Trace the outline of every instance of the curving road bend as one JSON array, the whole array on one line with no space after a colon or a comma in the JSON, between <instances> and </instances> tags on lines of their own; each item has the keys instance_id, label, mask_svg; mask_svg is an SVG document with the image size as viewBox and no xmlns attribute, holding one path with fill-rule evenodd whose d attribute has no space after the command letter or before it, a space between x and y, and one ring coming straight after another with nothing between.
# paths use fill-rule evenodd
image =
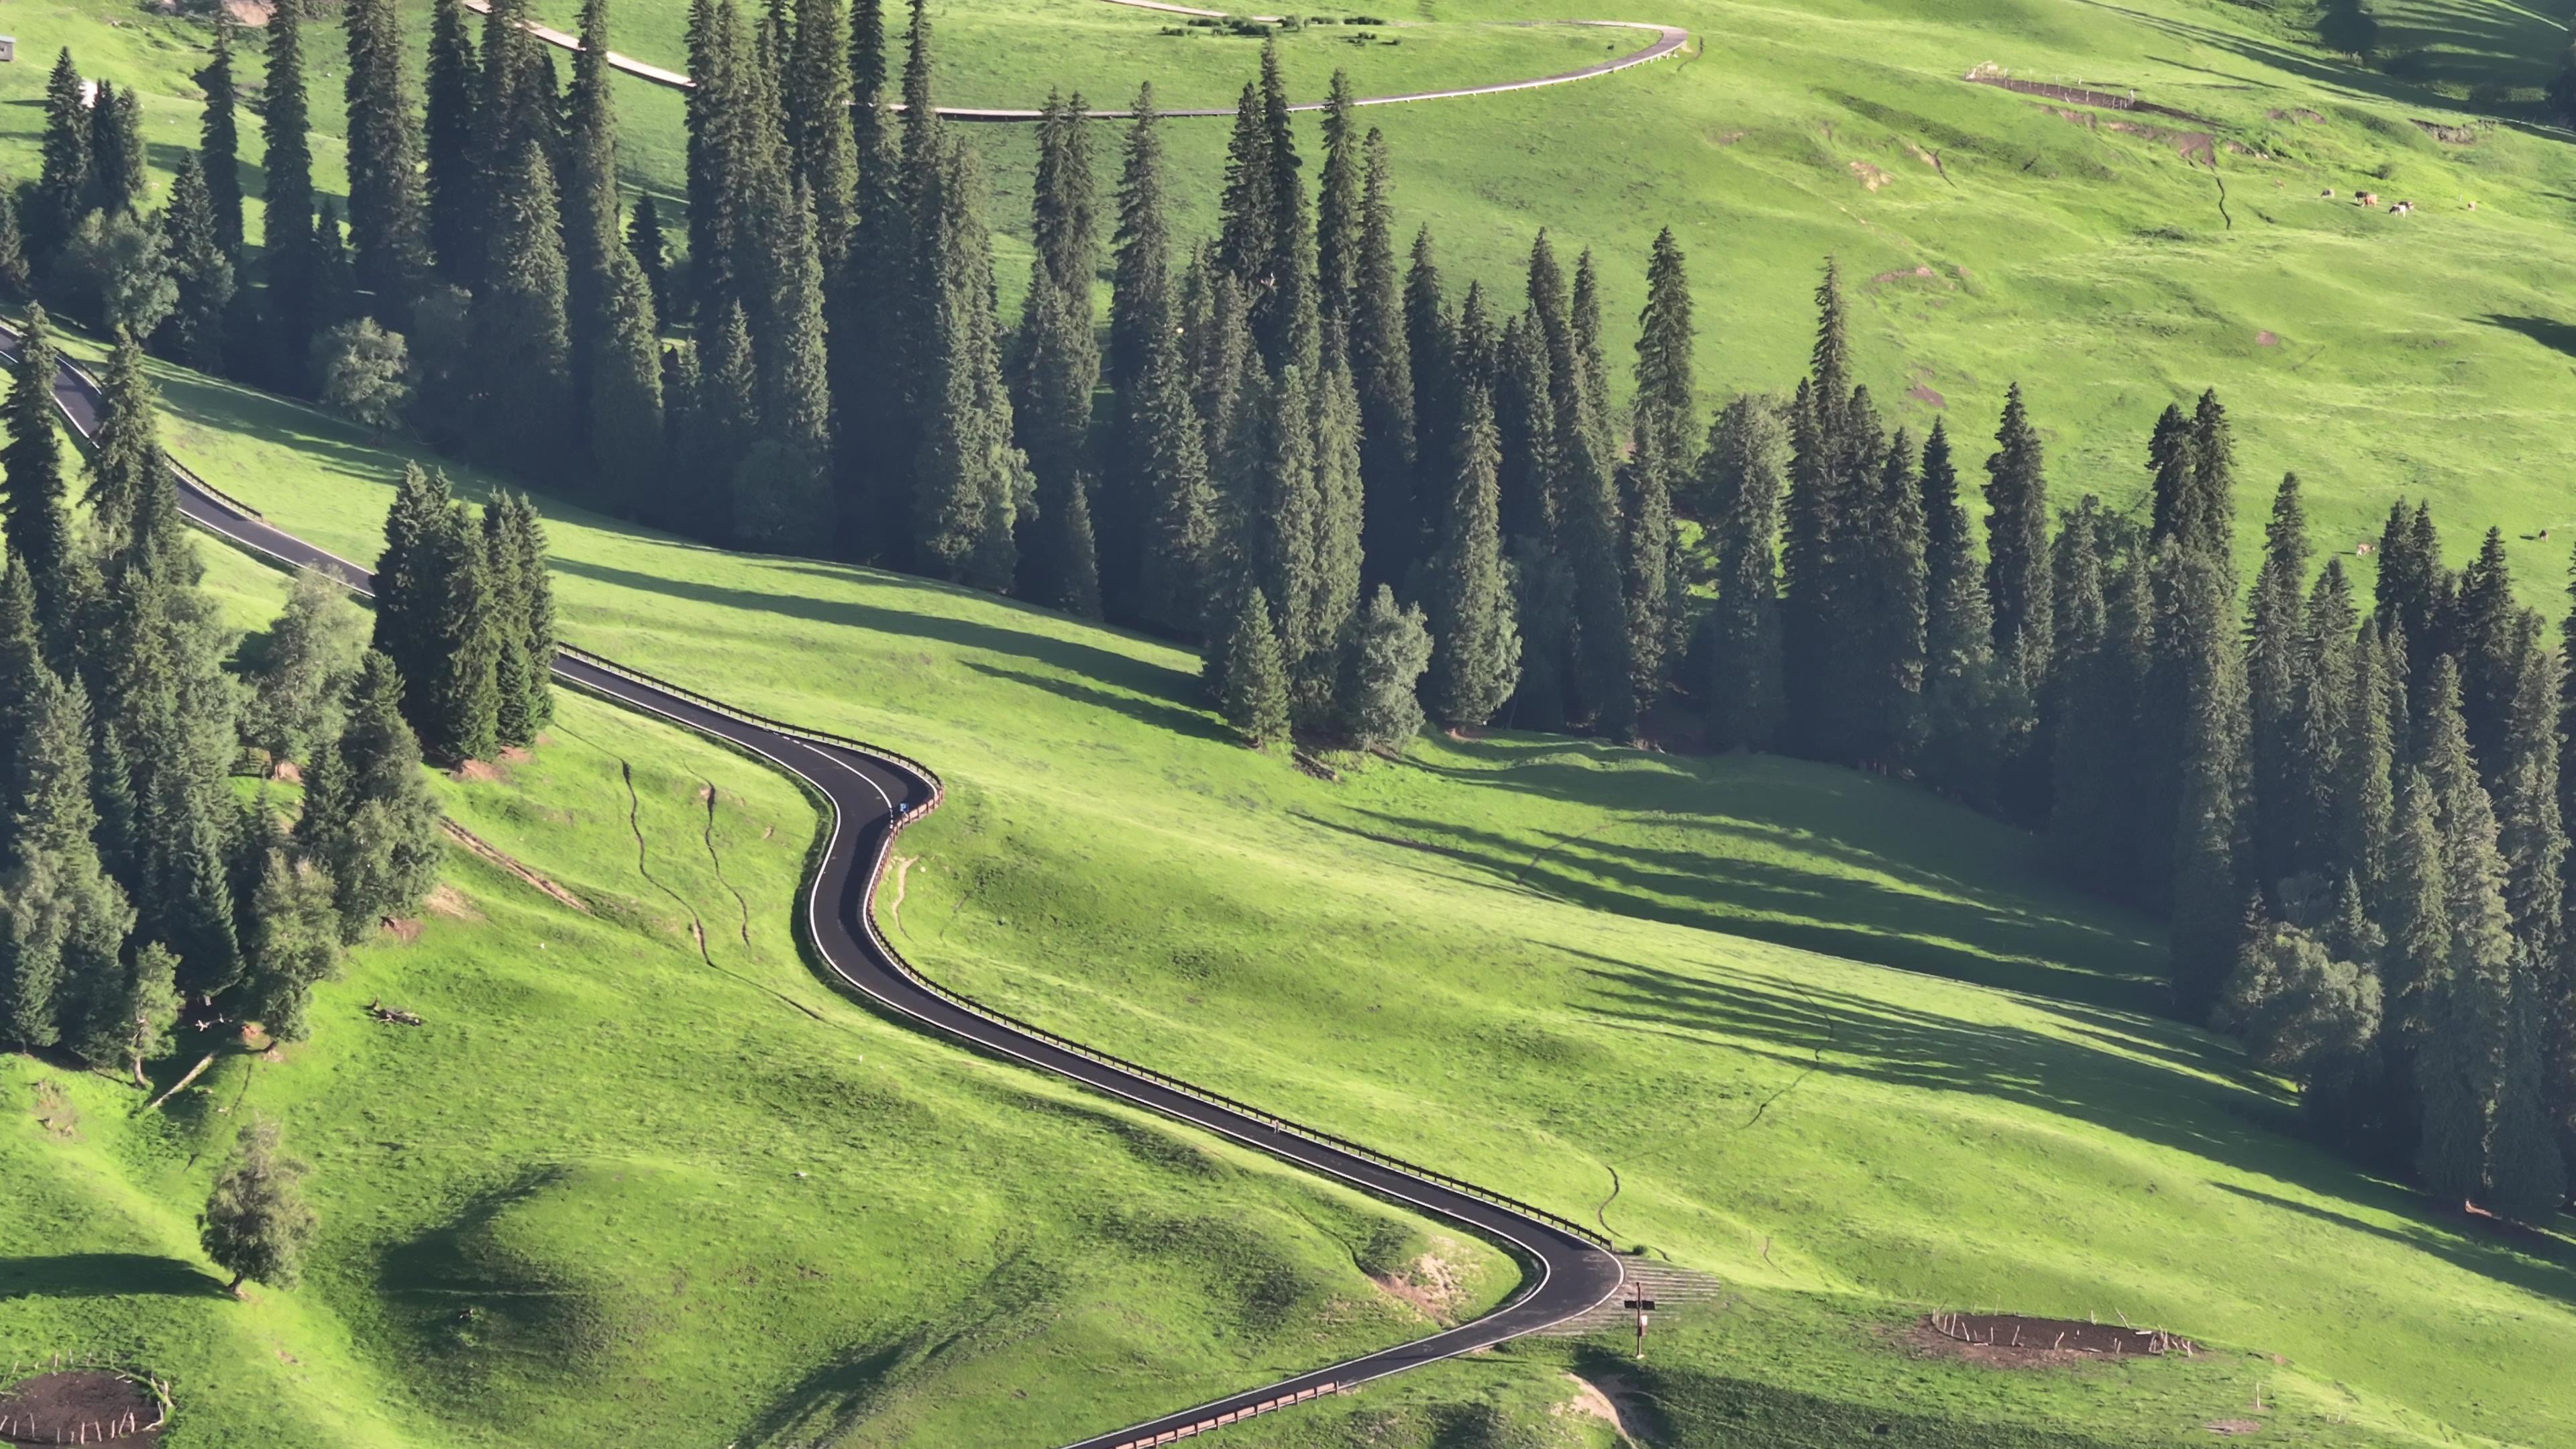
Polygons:
<instances>
[{"instance_id":1,"label":"curving road bend","mask_svg":"<svg viewBox=\"0 0 2576 1449\"><path fill-rule=\"evenodd\" d=\"M838 988L898 1018L987 1053L1055 1074L1509 1244L1528 1274L1516 1295L1486 1316L1426 1338L1334 1364L1081 1441L1069 1449L1145 1449L1554 1326L1605 1303L1624 1284L1623 1264L1599 1235L1569 1220L1096 1051L980 1005L925 978L899 956L877 928L870 906L897 833L940 803L944 787L929 769L892 752L760 717L567 645L553 665L563 683L749 750L809 784L831 804L830 837L804 899L803 933ZM172 461L189 521L255 554L294 568L313 569L371 598L371 571L286 533ZM95 379L65 360L55 378L55 405L84 442L95 433L101 396ZM0 325L0 354L15 359L17 331Z\"/></svg>"},{"instance_id":2,"label":"curving road bend","mask_svg":"<svg viewBox=\"0 0 2576 1449\"><path fill-rule=\"evenodd\" d=\"M1671 56L1686 47L1688 30L1658 23L1608 20L1498 21L1515 27L1566 26L1655 32L1656 38L1639 49L1598 64L1548 76L1501 81L1476 86L1354 98L1353 105L1362 107L1454 99L1530 90L1605 76ZM690 90L696 85L688 73L644 62L611 50L605 56L610 69L671 89ZM1034 122L1044 114L1032 108L934 107L941 118L970 122ZM1149 0L1102 0L1113 5L1198 18L1228 18L1229 12ZM528 20L524 29L541 41L571 52L581 49L578 36ZM1157 110L1161 118L1232 118L1233 107ZM1105 120L1134 119L1135 111L1124 109L1086 110L1086 118ZM1324 101L1288 105L1290 112L1317 112L1328 108ZM467 9L488 15L492 0L461 0ZM1275 22L1279 17L1247 16L1253 22ZM889 108L900 113L904 104L895 101Z\"/></svg>"}]
</instances>

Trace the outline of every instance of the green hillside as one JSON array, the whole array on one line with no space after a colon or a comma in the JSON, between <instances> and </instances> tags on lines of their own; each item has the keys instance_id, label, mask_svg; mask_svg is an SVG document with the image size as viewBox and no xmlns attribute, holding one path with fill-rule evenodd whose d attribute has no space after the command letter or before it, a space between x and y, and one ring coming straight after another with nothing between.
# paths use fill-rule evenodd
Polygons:
<instances>
[{"instance_id":1,"label":"green hillside","mask_svg":"<svg viewBox=\"0 0 2576 1449\"><path fill-rule=\"evenodd\" d=\"M226 1042L192 1042L160 1074L164 1085L208 1049L220 1062L162 1113L138 1119L132 1087L27 1056L0 1057L0 1168L15 1185L0 1216L0 1352L21 1363L57 1354L117 1356L172 1381L179 1411L170 1446L414 1446L644 1442L788 1444L855 1427L869 1444L927 1446L1068 1439L1298 1364L1419 1336L1434 1320L1381 1284L1455 1273L1453 1315L1497 1299L1517 1278L1502 1254L1257 1157L1042 1078L958 1054L838 998L803 965L788 926L818 818L797 787L758 764L656 722L572 697L536 757L440 790L450 816L589 904L580 914L460 849L422 921L355 951L347 977L318 992L313 1041L255 1055ZM234 1129L253 1115L283 1122L325 1228L303 1286L233 1303L197 1249L192 1217ZM213 581L246 627L275 614L285 580L209 544ZM422 1015L418 1030L369 1020L376 999Z\"/></svg>"},{"instance_id":2,"label":"green hillside","mask_svg":"<svg viewBox=\"0 0 2576 1449\"><path fill-rule=\"evenodd\" d=\"M2058 490L2136 499L2148 424L2171 397L2216 385L2236 411L2247 489L2301 471L2321 538L2350 548L2397 494L2434 495L2461 551L2490 519L2522 535L2572 520L2551 482L2571 459L2554 411L2568 384L2576 158L2565 135L2521 125L2558 48L2554 21L2501 1L2381 7L2382 38L2417 84L2330 54L2315 42L2312 10L2195 0L1950 0L1932 5L1816 0L1790 7L1697 0L1637 0L1584 17L1667 21L1693 30L1690 55L1580 86L1369 111L1395 147L1403 220L1433 225L1452 273L1518 291L1517 265L1538 226L1603 258L1614 363L1622 363L1654 229L1669 222L1690 253L1699 295L1703 391L1785 387L1808 345L1805 299L1822 255L1837 254L1857 287L1858 358L1893 422L1948 412L1961 434L1989 432L2005 383L2020 377L2052 446ZM1165 34L1170 17L1083 0L953 0L934 7L945 101L1033 106L1053 84L1118 103L1147 78L1166 104L1228 104L1254 67L1257 41ZM1637 44L1625 34L1497 24L1574 14L1549 0L1417 0L1359 45L1352 26L1312 26L1281 38L1291 82L1314 96L1337 65L1367 94L1551 72ZM192 72L205 27L104 0L35 0L17 19L22 60L0 72L0 100L34 98L55 47L68 42L91 72L146 88L153 163L166 169L193 138ZM670 196L680 187L679 97L623 79L624 155L635 184ZM1027 129L969 128L993 156L1004 290L1023 282ZM1224 121L1172 127L1176 198L1199 229L1212 221ZM1964 81L1975 66L2124 93L2207 120L2081 109ZM678 0L628 0L614 10L618 47L657 64L685 64ZM342 59L329 26L311 38L317 128L337 130ZM40 109L0 107L0 166L30 174ZM2525 578L2557 578L2560 550L2516 544ZM2419 203L2410 217L2352 206L2359 189ZM2416 121L2473 128L2470 145L2438 141ZM574 0L543 0L540 15L569 26ZM327 189L339 159L326 135L317 153Z\"/></svg>"},{"instance_id":3,"label":"green hillside","mask_svg":"<svg viewBox=\"0 0 2576 1449\"><path fill-rule=\"evenodd\" d=\"M1647 1366L1623 1371L1670 1419L1652 1443L1844 1443L1843 1428L1889 1422L1923 1445L2198 1442L2260 1397L2267 1438L2306 1444L2555 1443L2576 1426L2576 1401L2535 1370L2576 1325L2565 1242L2500 1240L2293 1138L2283 1093L2240 1069L2233 1047L2142 1012L2161 961L2152 926L2056 889L2032 840L1888 782L1772 758L1688 760L1529 735L1433 742L1329 784L1232 744L1195 699L1191 659L1165 646L919 580L791 559L728 555L554 507L550 529L566 636L769 713L878 740L937 764L951 803L908 836L888 928L926 970L1045 1024L1577 1216L1725 1282L1722 1304L1673 1314ZM290 529L365 558L398 460L310 411L165 370L169 446ZM1919 1359L1903 1335L1924 1310L1983 1307L2162 1324L2210 1345L2205 1356L2063 1375ZM1502 1409L1550 1399L1576 1351L1543 1343L1452 1367L1244 1437L1249 1443L1414 1442L1488 1396Z\"/></svg>"}]
</instances>

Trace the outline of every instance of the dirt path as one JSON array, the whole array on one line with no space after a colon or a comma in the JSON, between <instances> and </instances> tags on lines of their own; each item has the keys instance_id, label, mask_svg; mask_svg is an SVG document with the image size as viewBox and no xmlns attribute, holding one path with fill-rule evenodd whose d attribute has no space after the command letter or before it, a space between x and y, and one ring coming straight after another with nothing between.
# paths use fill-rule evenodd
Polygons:
<instances>
[{"instance_id":1,"label":"dirt path","mask_svg":"<svg viewBox=\"0 0 2576 1449\"><path fill-rule=\"evenodd\" d=\"M1641 48L1611 60L1569 72L1457 88L1356 98L1353 105L1370 106L1453 99L1529 90L1601 77L1671 56L1685 49L1690 33L1681 27L1643 21L1572 20L1496 22L1517 27L1570 26L1654 32L1656 38ZM644 62L611 50L606 54L609 68L669 89L692 90L695 83L687 73ZM936 107L938 116L958 121L1035 122L1044 114L1031 108ZM1230 12L1145 0L1100 0L1123 7L1204 18L1225 18ZM529 21L528 32L547 43L569 51L581 48L578 36ZM1186 108L1157 111L1161 118L1231 118L1233 108ZM1097 109L1085 112L1091 119L1133 119L1133 110ZM491 0L462 0L467 9L488 15ZM1325 101L1289 105L1293 113L1325 110ZM1279 17L1246 16L1255 23L1276 23ZM900 112L904 105L895 101L889 108Z\"/></svg>"}]
</instances>

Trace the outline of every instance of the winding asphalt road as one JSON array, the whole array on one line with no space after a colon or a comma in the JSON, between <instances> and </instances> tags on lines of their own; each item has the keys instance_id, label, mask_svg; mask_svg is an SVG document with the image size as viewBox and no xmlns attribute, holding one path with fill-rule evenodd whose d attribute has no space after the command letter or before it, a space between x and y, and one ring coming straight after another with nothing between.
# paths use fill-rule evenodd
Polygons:
<instances>
[{"instance_id":1,"label":"winding asphalt road","mask_svg":"<svg viewBox=\"0 0 2576 1449\"><path fill-rule=\"evenodd\" d=\"M1656 38L1639 49L1604 62L1568 72L1461 88L1355 98L1353 105L1362 107L1444 100L1529 90L1601 77L1671 56L1688 44L1687 29L1655 23L1607 20L1497 21L1514 27L1571 26L1655 32ZM687 73L640 61L612 50L606 55L609 68L670 89L691 90L696 84ZM935 107L941 118L972 122L1032 122L1044 114L1031 108ZM1111 5L1200 18L1227 18L1229 12L1147 0L1103 0ZM568 51L581 48L576 35L530 21L525 28L540 40ZM1199 118L1233 117L1234 108L1159 109L1158 118ZM1091 119L1133 119L1133 110L1101 109L1084 112ZM1292 113L1326 110L1325 101L1291 104ZM492 0L462 0L467 9L488 15ZM1247 16L1250 21L1275 21L1277 17ZM897 101L890 108L899 112L905 107Z\"/></svg>"},{"instance_id":2,"label":"winding asphalt road","mask_svg":"<svg viewBox=\"0 0 2576 1449\"><path fill-rule=\"evenodd\" d=\"M1623 1286L1623 1266L1600 1236L1572 1221L1112 1057L972 1002L921 975L899 956L877 928L870 905L897 833L940 803L944 787L928 768L891 752L754 715L567 645L552 666L563 683L752 751L813 786L831 804L830 838L804 899L803 933L838 988L901 1019L998 1057L1048 1071L1509 1244L1528 1275L1518 1292L1494 1312L1443 1332L1081 1441L1071 1449L1144 1449L1551 1327L1599 1306ZM183 512L193 523L249 551L289 567L316 570L371 598L371 571L286 533L172 460ZM84 441L95 433L101 394L95 379L66 361L57 370L53 399ZM16 330L0 325L0 352L15 360Z\"/></svg>"}]
</instances>

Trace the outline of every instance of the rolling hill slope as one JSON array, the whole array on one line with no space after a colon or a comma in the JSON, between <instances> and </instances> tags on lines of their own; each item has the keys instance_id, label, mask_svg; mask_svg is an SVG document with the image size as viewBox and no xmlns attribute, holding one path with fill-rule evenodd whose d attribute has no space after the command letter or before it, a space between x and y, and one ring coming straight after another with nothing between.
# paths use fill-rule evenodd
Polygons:
<instances>
[{"instance_id":1,"label":"rolling hill slope","mask_svg":"<svg viewBox=\"0 0 2576 1449\"><path fill-rule=\"evenodd\" d=\"M1190 659L1164 646L910 578L686 545L550 507L566 636L773 714L869 738L938 763L952 800L914 834L889 928L924 969L1040 1023L1530 1199L1725 1280L1725 1305L1678 1314L1648 1367L1674 1443L1725 1443L1724 1425L1788 1444L1817 1425L1890 1422L1919 1444L2184 1443L2261 1396L2269 1437L2312 1444L2549 1443L2568 1434L2576 1409L2536 1368L2571 1328L2572 1253L2563 1241L2499 1242L2293 1138L2280 1092L2242 1070L2230 1046L2145 1014L2159 960L2150 926L2057 890L2030 840L1884 781L1772 759L1681 760L1532 735L1432 742L1331 785L1229 743L1193 697ZM366 557L397 460L310 411L166 372L172 450L300 535ZM2159 1323L2210 1345L2206 1356L2069 1375L2010 1373L1916 1356L1901 1340L1916 1313L1976 1307ZM1541 1394L1568 1357L1545 1346L1455 1368L1348 1408L1355 1436L1413 1395ZM1247 1432L1316 1443L1325 1420Z\"/></svg>"}]
</instances>

